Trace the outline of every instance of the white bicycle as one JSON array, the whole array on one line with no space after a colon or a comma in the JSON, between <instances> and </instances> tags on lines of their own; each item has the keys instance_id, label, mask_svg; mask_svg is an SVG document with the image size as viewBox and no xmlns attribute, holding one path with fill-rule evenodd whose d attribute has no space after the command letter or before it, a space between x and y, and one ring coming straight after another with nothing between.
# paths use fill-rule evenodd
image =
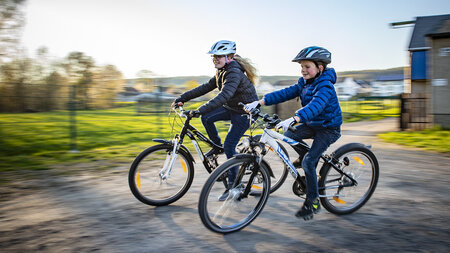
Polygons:
<instances>
[{"instance_id":1,"label":"white bicycle","mask_svg":"<svg viewBox=\"0 0 450 253\"><path fill-rule=\"evenodd\" d=\"M295 180L292 187L293 193L300 197L306 196L306 184L305 177L300 174L289 159L284 149L281 148L277 140L285 141L295 149L301 148L309 150L309 146L305 143L296 141L272 130L281 121L275 114L272 118L258 109L254 109L251 113L254 120L261 120L265 122L265 129L259 141L259 151L247 151L247 153L239 154L219 166L209 177L202 189L198 205L199 215L204 225L210 230L220 233L228 233L237 231L247 226L261 213L270 194L270 173L261 161L267 152L267 146L274 150L284 162ZM375 190L379 175L379 165L376 157L368 147L360 143L349 143L340 147L331 154L325 154L320 157L323 163L318 176L319 195L322 206L331 213L338 214L349 214L361 208L369 199ZM223 193L223 184L218 179L223 178L228 172L236 167L240 168L228 197L225 201L218 201L218 197ZM252 194L252 187L256 183L261 192L257 195Z\"/></svg>"}]
</instances>

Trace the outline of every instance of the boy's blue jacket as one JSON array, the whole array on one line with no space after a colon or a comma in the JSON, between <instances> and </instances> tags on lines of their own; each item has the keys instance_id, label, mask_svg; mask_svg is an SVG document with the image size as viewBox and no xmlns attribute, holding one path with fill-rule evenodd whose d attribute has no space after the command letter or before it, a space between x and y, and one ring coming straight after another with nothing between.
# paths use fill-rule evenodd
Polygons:
<instances>
[{"instance_id":1,"label":"boy's blue jacket","mask_svg":"<svg viewBox=\"0 0 450 253\"><path fill-rule=\"evenodd\" d=\"M302 76L298 81L298 83L286 88L266 94L264 97L264 101L266 105L276 104L293 99L297 97L301 99L302 108L296 111L295 115L301 119L301 123L305 123L312 127L336 127L342 125L342 114L341 110L334 86L336 82L336 71L332 68L327 68L319 77L310 84L306 84L306 83Z\"/></svg>"}]
</instances>

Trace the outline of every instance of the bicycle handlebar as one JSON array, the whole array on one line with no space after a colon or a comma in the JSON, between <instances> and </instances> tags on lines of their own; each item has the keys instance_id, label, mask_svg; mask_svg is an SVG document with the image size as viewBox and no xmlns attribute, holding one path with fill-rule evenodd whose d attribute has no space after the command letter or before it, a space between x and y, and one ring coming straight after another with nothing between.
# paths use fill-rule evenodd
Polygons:
<instances>
[{"instance_id":1,"label":"bicycle handlebar","mask_svg":"<svg viewBox=\"0 0 450 253\"><path fill-rule=\"evenodd\" d=\"M276 125L281 122L281 120L277 114L273 114L271 118L267 113L262 113L260 109L258 108L253 108L249 113L256 121L258 117L262 118L263 121L267 123L266 127L269 129L271 129L275 128ZM290 126L288 129L293 132L297 131L296 130L296 129ZM238 105L242 107L243 107L246 105L241 102L239 102Z\"/></svg>"},{"instance_id":2,"label":"bicycle handlebar","mask_svg":"<svg viewBox=\"0 0 450 253\"><path fill-rule=\"evenodd\" d=\"M193 118L194 117L199 117L196 115L191 113L192 110L185 110L183 109L183 105L180 101L180 103L176 104L172 107L172 110L176 113L181 117L185 117L189 119Z\"/></svg>"}]
</instances>

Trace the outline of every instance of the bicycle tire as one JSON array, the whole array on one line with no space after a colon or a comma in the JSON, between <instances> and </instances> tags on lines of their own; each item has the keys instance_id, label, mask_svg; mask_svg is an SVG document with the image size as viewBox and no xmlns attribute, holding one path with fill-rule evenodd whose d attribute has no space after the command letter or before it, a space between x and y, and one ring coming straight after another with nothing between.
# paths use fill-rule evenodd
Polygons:
<instances>
[{"instance_id":1,"label":"bicycle tire","mask_svg":"<svg viewBox=\"0 0 450 253\"><path fill-rule=\"evenodd\" d=\"M358 182L358 186L341 187L345 184L351 183L350 179L340 174L329 164L324 164L320 171L319 190L319 195L324 196L320 198L323 207L327 210L332 213L341 215L353 213L363 206L370 198L375 191L379 176L379 166L377 158L372 151L362 144L358 143L350 143L339 148L334 152L332 156L339 161L344 172L346 173ZM345 164L344 160L347 160L348 165Z\"/></svg>"},{"instance_id":2,"label":"bicycle tire","mask_svg":"<svg viewBox=\"0 0 450 253\"><path fill-rule=\"evenodd\" d=\"M250 224L262 211L267 201L270 194L270 182L268 170L263 163L257 170L255 166L254 158L237 158L236 157L227 161L217 168L210 176L203 187L199 198L198 209L202 223L209 229L214 232L225 234L238 231ZM235 166L239 166L239 170L238 175L244 175L241 177L237 176L239 183L235 183L235 187L229 191L229 197L224 201L219 201L218 198L224 190L222 183L217 180ZM261 174L263 188L260 195L254 195L248 194L248 196L242 198L242 195L248 182L251 182L257 174ZM250 170L252 173L244 173ZM252 167L255 171L251 171Z\"/></svg>"},{"instance_id":3,"label":"bicycle tire","mask_svg":"<svg viewBox=\"0 0 450 253\"><path fill-rule=\"evenodd\" d=\"M136 157L131 166L129 171L128 180L131 191L136 198L143 203L154 206L162 206L170 204L178 200L187 192L191 185L194 177L194 169L193 162L188 154L182 149L178 150L178 154L177 159L174 163L170 176L166 179L161 179L160 172L163 167L164 161L170 157L173 149L173 145L167 144L160 144L148 148L142 152Z\"/></svg>"}]
</instances>

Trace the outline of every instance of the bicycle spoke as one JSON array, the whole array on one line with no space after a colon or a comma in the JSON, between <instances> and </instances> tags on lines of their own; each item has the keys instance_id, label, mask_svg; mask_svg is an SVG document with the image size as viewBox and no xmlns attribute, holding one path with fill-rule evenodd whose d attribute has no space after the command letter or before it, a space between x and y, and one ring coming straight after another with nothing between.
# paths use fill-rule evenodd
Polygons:
<instances>
[{"instance_id":1,"label":"bicycle spoke","mask_svg":"<svg viewBox=\"0 0 450 253\"><path fill-rule=\"evenodd\" d=\"M214 171L203 187L199 203L199 212L203 222L209 228L217 232L229 232L238 230L247 225L258 215L265 203L269 194L270 188L270 180L267 171L262 172L258 169L253 172L247 168L251 164L248 160L230 159ZM221 182L217 182L217 178L227 175L236 167L240 168L236 176L235 185L228 193L228 198L223 201L219 201L219 197L221 196L225 189ZM256 189L260 189L263 194L255 195L245 194L246 189ZM261 183L257 178L257 174L261 174ZM260 185L253 185L252 183L258 181Z\"/></svg>"},{"instance_id":2,"label":"bicycle spoke","mask_svg":"<svg viewBox=\"0 0 450 253\"><path fill-rule=\"evenodd\" d=\"M320 184L321 200L324 207L331 212L339 214L351 213L360 208L368 200L375 189L378 178L378 164L374 155L368 149L363 146L356 146L343 152L339 156L339 160L341 160L342 170L345 174L341 173L330 166L323 172L321 172L321 179Z\"/></svg>"}]
</instances>

